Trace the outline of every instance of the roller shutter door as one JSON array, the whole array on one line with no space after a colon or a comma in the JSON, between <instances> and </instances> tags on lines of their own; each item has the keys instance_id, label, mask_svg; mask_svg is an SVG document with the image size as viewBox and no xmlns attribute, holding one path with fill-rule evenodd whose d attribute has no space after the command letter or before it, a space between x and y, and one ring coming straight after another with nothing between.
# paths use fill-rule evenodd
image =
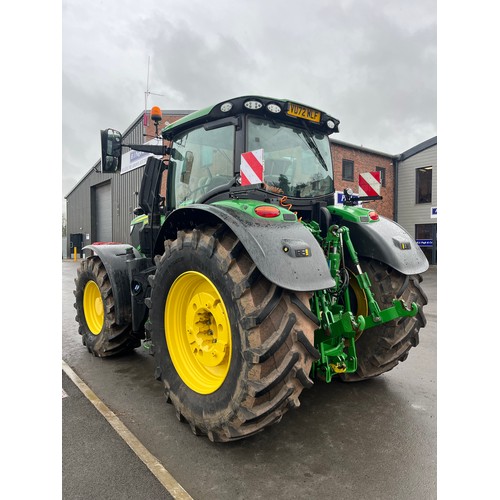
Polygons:
<instances>
[{"instance_id":1,"label":"roller shutter door","mask_svg":"<svg viewBox=\"0 0 500 500\"><path fill-rule=\"evenodd\" d=\"M96 223L96 241L107 242L112 240L112 221L111 198L111 182L95 187L95 199L96 215L95 219Z\"/></svg>"}]
</instances>

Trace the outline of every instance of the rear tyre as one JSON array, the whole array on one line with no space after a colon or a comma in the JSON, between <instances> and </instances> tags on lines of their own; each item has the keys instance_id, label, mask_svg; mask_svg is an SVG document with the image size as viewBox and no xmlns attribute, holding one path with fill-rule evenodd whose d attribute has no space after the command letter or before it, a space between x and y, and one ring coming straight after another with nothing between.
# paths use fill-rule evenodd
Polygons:
<instances>
[{"instance_id":1,"label":"rear tyre","mask_svg":"<svg viewBox=\"0 0 500 500\"><path fill-rule=\"evenodd\" d=\"M93 355L100 357L106 357L125 352L140 346L140 340L131 336L131 324L117 326L115 319L115 305L112 288L109 277L101 260L96 256L92 256L82 261L77 271L74 294L76 299L74 306L77 311L76 321L79 325L79 332L82 337L82 342Z\"/></svg>"},{"instance_id":2,"label":"rear tyre","mask_svg":"<svg viewBox=\"0 0 500 500\"><path fill-rule=\"evenodd\" d=\"M188 422L195 435L207 435L211 441L230 441L250 436L279 421L287 410L299 406L299 396L303 389L314 384L308 376L313 360L320 356L313 346L315 319L308 307L309 294L289 292L276 286L263 277L237 237L225 226L179 231L175 241L165 241L165 253L157 262L157 270L152 280L150 324L157 378L163 381L167 401L174 405L178 419Z\"/></svg>"},{"instance_id":3,"label":"rear tyre","mask_svg":"<svg viewBox=\"0 0 500 500\"><path fill-rule=\"evenodd\" d=\"M367 273L372 284L371 288L377 302L382 309L392 306L393 299L403 299L408 306L414 301L419 307L419 311L416 316L400 318L362 332L356 343L358 362L357 373L340 375L343 381L353 382L376 377L392 369L407 358L411 348L417 346L419 342L419 330L426 325L426 319L422 307L427 304L427 298L420 285L423 278L419 275L407 276L387 265L372 259L360 259L361 269ZM357 314L366 314L368 309L364 294L357 285L355 278L351 276L350 284L351 288L351 301L357 305L353 309Z\"/></svg>"}]
</instances>

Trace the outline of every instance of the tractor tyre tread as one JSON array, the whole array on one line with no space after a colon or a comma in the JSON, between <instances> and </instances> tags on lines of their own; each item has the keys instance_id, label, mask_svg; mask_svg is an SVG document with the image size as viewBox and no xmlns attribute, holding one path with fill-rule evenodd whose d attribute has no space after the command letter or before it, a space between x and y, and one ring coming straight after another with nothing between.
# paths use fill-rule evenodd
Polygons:
<instances>
[{"instance_id":1,"label":"tractor tyre tread","mask_svg":"<svg viewBox=\"0 0 500 500\"><path fill-rule=\"evenodd\" d=\"M81 261L75 280L75 301L74 306L77 311L78 332L82 337L82 342L95 357L109 357L132 350L141 345L141 341L131 335L131 324L117 325L115 317L115 305L111 283L103 263L99 257L92 256ZM102 297L104 309L104 324L100 333L96 336L90 331L87 325L83 308L83 297L85 286L89 280L93 280L98 286Z\"/></svg>"},{"instance_id":2,"label":"tractor tyre tread","mask_svg":"<svg viewBox=\"0 0 500 500\"><path fill-rule=\"evenodd\" d=\"M392 306L393 299L402 299L409 306L413 301L420 307L416 316L400 318L370 329L363 332L356 342L358 361L358 370L352 374L343 374L339 377L346 382L354 382L376 377L391 370L406 359L411 348L417 346L419 342L419 330L426 325L426 319L422 307L428 303L427 297L420 285L423 278L419 275L404 275L387 265L373 259L360 259L362 269L368 273L375 298L382 309Z\"/></svg>"},{"instance_id":3,"label":"tractor tyre tread","mask_svg":"<svg viewBox=\"0 0 500 500\"><path fill-rule=\"evenodd\" d=\"M313 346L316 325L308 314L310 293L292 293L269 282L258 270L239 240L227 226L220 225L216 227L204 226L192 230L178 231L176 240L165 241L165 252L159 262L151 295L151 337L155 345L154 353L165 389L166 399L172 403L178 416L188 422L194 434L207 436L211 441L226 442L250 436L279 421L288 410L299 406L298 398L304 388L313 384L308 376L316 351ZM164 292L156 294L158 277L166 275L166 268L185 251L199 255L218 269L226 283L231 283L230 299L236 308L231 323L233 340L236 334L241 341L241 350L235 358L238 365L233 374L237 380L228 381L227 386L232 388L230 394L224 395L227 380L217 391L228 405L215 410L209 405L203 406L202 397L185 387L189 397L180 397L165 372L171 369L161 357L167 353L162 315L165 307ZM198 402L190 404L193 399Z\"/></svg>"}]
</instances>

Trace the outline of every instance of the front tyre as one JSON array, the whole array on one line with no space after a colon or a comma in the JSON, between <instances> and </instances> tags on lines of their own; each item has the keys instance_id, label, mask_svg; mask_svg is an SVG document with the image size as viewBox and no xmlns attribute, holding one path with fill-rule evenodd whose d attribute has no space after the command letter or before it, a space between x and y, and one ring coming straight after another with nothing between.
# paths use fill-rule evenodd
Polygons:
<instances>
[{"instance_id":1,"label":"front tyre","mask_svg":"<svg viewBox=\"0 0 500 500\"><path fill-rule=\"evenodd\" d=\"M178 418L187 421L195 435L206 435L213 441L230 441L250 436L279 421L288 409L299 406L298 398L303 388L313 385L308 375L313 360L319 356L313 345L315 318L309 310L307 294L286 291L274 285L262 276L239 240L227 227L222 225L178 232L176 241L165 241L165 253L157 262L157 270L152 280L150 324L157 378L163 381L167 400L173 404Z\"/></svg>"},{"instance_id":2,"label":"front tyre","mask_svg":"<svg viewBox=\"0 0 500 500\"><path fill-rule=\"evenodd\" d=\"M361 269L367 273L372 284L371 288L376 301L382 309L392 306L393 299L402 299L408 306L414 301L420 309L415 317L403 317L363 331L356 341L356 348L358 360L358 368L356 373L340 375L343 381L350 382L358 381L376 377L392 369L407 358L411 348L417 346L419 342L419 332L426 324L426 319L422 307L427 304L427 298L420 285L423 278L419 275L405 275L385 264L375 260L365 258L360 260ZM351 304L356 304L353 308L355 315L368 313L368 306L366 298L357 283L353 272L350 281Z\"/></svg>"},{"instance_id":3,"label":"front tyre","mask_svg":"<svg viewBox=\"0 0 500 500\"><path fill-rule=\"evenodd\" d=\"M91 256L81 262L80 266L77 270L77 275L74 294L76 299L74 306L77 311L76 321L79 325L79 332L82 337L82 342L93 355L100 357L107 357L128 351L140 345L140 340L135 338L131 334L131 324L117 325L115 318L115 305L112 287L107 272L100 258L96 256Z\"/></svg>"}]
</instances>

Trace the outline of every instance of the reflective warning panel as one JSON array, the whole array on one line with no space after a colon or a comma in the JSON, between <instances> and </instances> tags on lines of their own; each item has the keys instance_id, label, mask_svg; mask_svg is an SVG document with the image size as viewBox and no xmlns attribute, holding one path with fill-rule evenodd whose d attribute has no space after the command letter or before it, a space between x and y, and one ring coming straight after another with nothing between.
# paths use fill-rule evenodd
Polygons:
<instances>
[{"instance_id":1,"label":"reflective warning panel","mask_svg":"<svg viewBox=\"0 0 500 500\"><path fill-rule=\"evenodd\" d=\"M380 196L381 186L381 180L380 171L375 171L373 172L368 172L359 174L359 196Z\"/></svg>"},{"instance_id":2,"label":"reflective warning panel","mask_svg":"<svg viewBox=\"0 0 500 500\"><path fill-rule=\"evenodd\" d=\"M263 149L242 153L241 158L240 172L241 176L241 185L247 185L263 183L264 181L264 153Z\"/></svg>"}]
</instances>

